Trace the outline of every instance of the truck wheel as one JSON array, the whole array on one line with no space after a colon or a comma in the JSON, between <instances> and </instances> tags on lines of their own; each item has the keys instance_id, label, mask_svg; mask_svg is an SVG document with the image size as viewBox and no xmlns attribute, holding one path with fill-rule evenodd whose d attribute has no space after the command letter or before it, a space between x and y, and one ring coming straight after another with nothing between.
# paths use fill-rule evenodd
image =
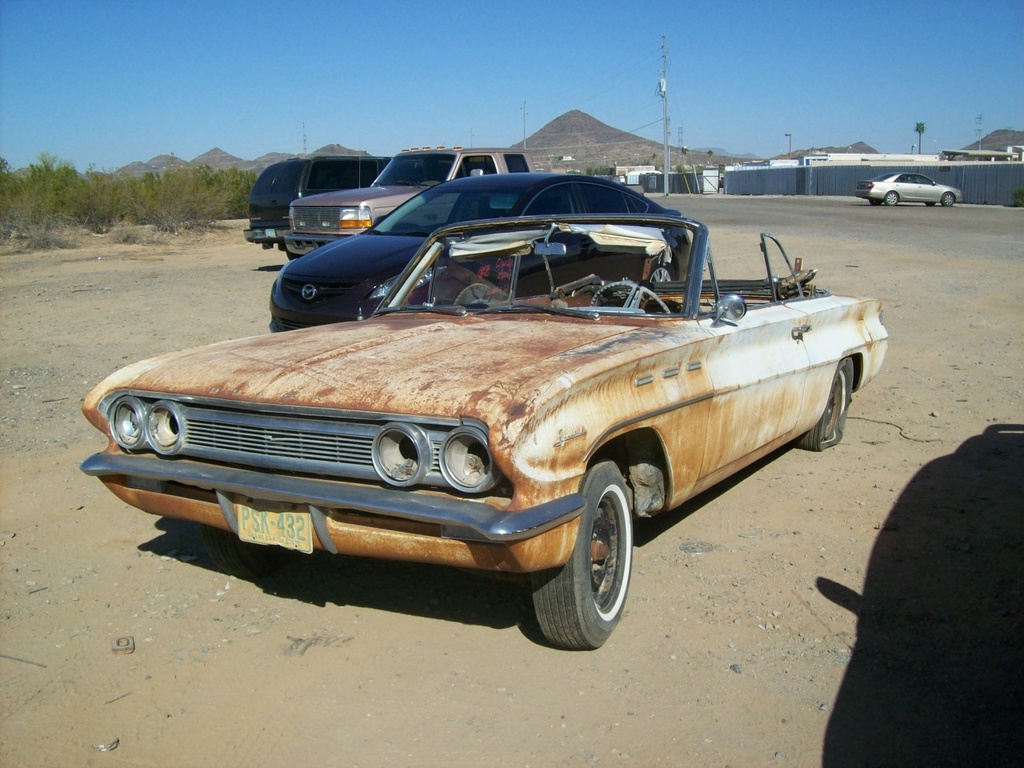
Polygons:
<instances>
[{"instance_id":1,"label":"truck wheel","mask_svg":"<svg viewBox=\"0 0 1024 768\"><path fill-rule=\"evenodd\" d=\"M232 532L199 523L201 538L211 559L220 571L245 579L269 575L279 569L284 563L288 554L286 550L276 546L266 546L242 541Z\"/></svg>"},{"instance_id":2,"label":"truck wheel","mask_svg":"<svg viewBox=\"0 0 1024 768\"><path fill-rule=\"evenodd\" d=\"M846 357L839 364L834 376L824 411L815 426L797 440L796 446L805 450L820 452L839 443L843 437L848 408L852 398L853 376L854 372L852 360Z\"/></svg>"},{"instance_id":3,"label":"truck wheel","mask_svg":"<svg viewBox=\"0 0 1024 768\"><path fill-rule=\"evenodd\" d=\"M534 609L543 634L552 644L567 649L582 650L598 648L607 640L622 615L630 578L633 540L630 493L615 462L604 462L591 467L584 479L581 490L586 499L574 548L569 560L560 568L533 574L532 581Z\"/></svg>"}]
</instances>

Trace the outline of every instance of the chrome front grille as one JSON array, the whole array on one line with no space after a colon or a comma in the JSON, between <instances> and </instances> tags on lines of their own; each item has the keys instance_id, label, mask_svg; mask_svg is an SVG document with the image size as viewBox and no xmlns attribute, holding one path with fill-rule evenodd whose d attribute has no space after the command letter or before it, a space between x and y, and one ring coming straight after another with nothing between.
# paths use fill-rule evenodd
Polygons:
<instances>
[{"instance_id":1,"label":"chrome front grille","mask_svg":"<svg viewBox=\"0 0 1024 768\"><path fill-rule=\"evenodd\" d=\"M379 480L372 458L374 440L382 427L391 422L392 418L354 415L349 418L329 418L236 410L205 405L181 404L184 423L179 426L183 434L182 455L245 466L365 480ZM421 424L431 446L430 468L423 482L428 485L445 486L438 459L441 445L448 432L455 426Z\"/></svg>"},{"instance_id":2,"label":"chrome front grille","mask_svg":"<svg viewBox=\"0 0 1024 768\"><path fill-rule=\"evenodd\" d=\"M357 284L353 282L326 282L290 279L286 278L283 282L283 287L285 291L304 303L316 305L346 294L353 290Z\"/></svg>"},{"instance_id":3,"label":"chrome front grille","mask_svg":"<svg viewBox=\"0 0 1024 768\"><path fill-rule=\"evenodd\" d=\"M293 231L314 233L323 232L340 232L340 206L307 206L297 205L290 208L291 223Z\"/></svg>"}]
</instances>

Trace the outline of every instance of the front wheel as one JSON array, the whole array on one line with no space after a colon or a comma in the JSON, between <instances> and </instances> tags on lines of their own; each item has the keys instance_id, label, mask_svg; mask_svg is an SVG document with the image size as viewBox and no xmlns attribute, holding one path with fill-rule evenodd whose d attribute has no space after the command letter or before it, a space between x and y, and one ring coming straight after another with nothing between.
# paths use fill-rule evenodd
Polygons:
<instances>
[{"instance_id":1,"label":"front wheel","mask_svg":"<svg viewBox=\"0 0 1024 768\"><path fill-rule=\"evenodd\" d=\"M898 193L894 191L890 191L885 194L884 199L885 204L889 206L893 206L899 203L900 197Z\"/></svg>"},{"instance_id":2,"label":"front wheel","mask_svg":"<svg viewBox=\"0 0 1024 768\"><path fill-rule=\"evenodd\" d=\"M560 568L532 575L533 605L541 630L546 638L556 646L576 650L596 649L606 641L622 616L630 578L633 541L631 495L615 462L603 462L590 469L584 479L581 490L586 499L574 548L569 560Z\"/></svg>"},{"instance_id":3,"label":"front wheel","mask_svg":"<svg viewBox=\"0 0 1024 768\"><path fill-rule=\"evenodd\" d=\"M951 192L946 192L941 195L940 202L941 206L945 207L949 207L955 204L955 195Z\"/></svg>"},{"instance_id":4,"label":"front wheel","mask_svg":"<svg viewBox=\"0 0 1024 768\"><path fill-rule=\"evenodd\" d=\"M211 559L218 569L230 575L245 579L268 575L279 569L286 561L288 552L280 547L243 542L233 532L200 523L200 533L205 547Z\"/></svg>"},{"instance_id":5,"label":"front wheel","mask_svg":"<svg viewBox=\"0 0 1024 768\"><path fill-rule=\"evenodd\" d=\"M835 372L824 411L814 427L798 439L796 445L801 449L819 452L840 442L844 434L848 408L852 398L852 393L854 370L852 360L846 357L839 364Z\"/></svg>"}]
</instances>

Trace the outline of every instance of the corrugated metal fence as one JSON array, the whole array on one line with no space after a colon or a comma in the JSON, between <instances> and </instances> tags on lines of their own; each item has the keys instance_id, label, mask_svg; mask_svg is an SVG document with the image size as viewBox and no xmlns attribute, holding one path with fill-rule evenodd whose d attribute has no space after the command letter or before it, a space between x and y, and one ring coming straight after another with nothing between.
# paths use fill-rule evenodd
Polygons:
<instances>
[{"instance_id":1,"label":"corrugated metal fence","mask_svg":"<svg viewBox=\"0 0 1024 768\"><path fill-rule=\"evenodd\" d=\"M933 165L816 165L782 168L763 168L725 171L725 194L748 195L815 195L838 196L852 195L858 181L869 179L887 172L912 172L921 173L940 183L961 188L964 203L1012 206L1014 189L1024 186L1024 163L1000 163L954 164L946 163Z\"/></svg>"}]
</instances>

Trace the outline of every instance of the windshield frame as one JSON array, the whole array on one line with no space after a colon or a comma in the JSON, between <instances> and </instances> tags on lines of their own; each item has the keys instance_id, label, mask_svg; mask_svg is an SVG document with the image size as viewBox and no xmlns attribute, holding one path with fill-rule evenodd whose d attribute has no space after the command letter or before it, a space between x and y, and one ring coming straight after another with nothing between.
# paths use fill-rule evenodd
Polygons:
<instances>
[{"instance_id":1,"label":"windshield frame","mask_svg":"<svg viewBox=\"0 0 1024 768\"><path fill-rule=\"evenodd\" d=\"M531 299L546 298L532 294L516 295L517 281L513 286L506 301L490 301L464 306L435 294L435 281L441 273L435 268L427 290L414 297L414 291L427 270L436 266L441 256L449 254L451 244L517 231L523 232L530 245L551 236L552 232L572 232L574 228L597 225L658 229L675 232L680 228L685 229L690 239L687 263L681 267L687 272L677 276L681 291L684 280L687 287L678 312L671 312L672 316L696 317L699 305L701 278L705 264L710 257L707 227L701 223L681 216L662 214L574 214L561 216L527 216L466 222L438 229L426 239L379 306L378 313L390 313L401 311L437 311L441 308L463 306L471 315L498 306L514 308L522 304L532 304ZM595 313L616 315L631 314L644 315L643 311L620 307L585 306L567 307L552 300L552 305L588 317ZM533 251L529 248L510 244L505 255L515 259L514 281L519 280L522 256ZM485 256L493 256L498 252L485 250ZM638 248L641 240L631 247Z\"/></svg>"}]
</instances>

